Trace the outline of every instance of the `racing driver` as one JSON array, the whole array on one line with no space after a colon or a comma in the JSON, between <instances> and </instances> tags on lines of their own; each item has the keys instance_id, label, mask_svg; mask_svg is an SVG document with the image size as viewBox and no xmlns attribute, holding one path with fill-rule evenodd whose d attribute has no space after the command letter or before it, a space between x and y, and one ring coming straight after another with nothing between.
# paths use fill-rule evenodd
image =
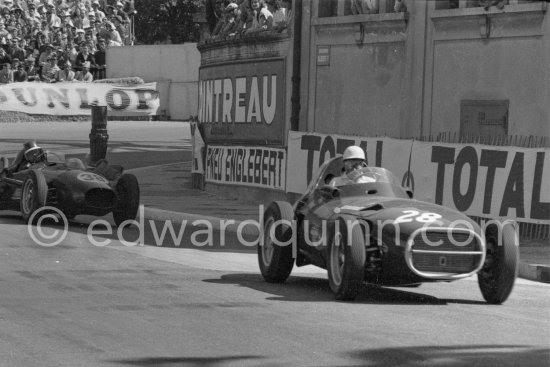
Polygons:
<instances>
[{"instance_id":1,"label":"racing driver","mask_svg":"<svg viewBox=\"0 0 550 367\"><path fill-rule=\"evenodd\" d=\"M346 185L354 183L348 176L351 173L356 170L367 166L365 156L364 150L360 147L356 146L350 146L345 149L343 156L343 161L344 165L342 175L334 178L330 181L329 185L334 187ZM373 182L376 180L366 177L361 177L361 183L369 182Z\"/></svg>"},{"instance_id":2,"label":"racing driver","mask_svg":"<svg viewBox=\"0 0 550 367\"><path fill-rule=\"evenodd\" d=\"M46 156L42 148L33 140L24 143L23 148L18 154L13 162L7 169L8 172L12 173L28 168L32 164L46 161Z\"/></svg>"}]
</instances>

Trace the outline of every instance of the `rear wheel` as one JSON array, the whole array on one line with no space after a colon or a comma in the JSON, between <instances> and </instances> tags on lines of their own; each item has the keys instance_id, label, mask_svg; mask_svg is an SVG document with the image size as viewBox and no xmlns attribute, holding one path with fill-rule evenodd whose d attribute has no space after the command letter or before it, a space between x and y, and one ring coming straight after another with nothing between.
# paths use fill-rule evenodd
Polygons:
<instances>
[{"instance_id":1,"label":"rear wheel","mask_svg":"<svg viewBox=\"0 0 550 367\"><path fill-rule=\"evenodd\" d=\"M39 209L46 205L47 193L48 189L46 180L42 172L37 170L30 170L27 178L24 180L21 193L20 205L20 209L23 218L26 222L30 221L33 214ZM37 221L38 217L37 215L33 217L33 221Z\"/></svg>"},{"instance_id":2,"label":"rear wheel","mask_svg":"<svg viewBox=\"0 0 550 367\"><path fill-rule=\"evenodd\" d=\"M343 216L336 219L334 233L329 246L328 275L330 287L337 300L354 300L360 291L364 278L364 269L366 256L365 245L365 240L363 234L363 230L354 217Z\"/></svg>"},{"instance_id":3,"label":"rear wheel","mask_svg":"<svg viewBox=\"0 0 550 367\"><path fill-rule=\"evenodd\" d=\"M518 233L514 225L508 223L500 227L496 225L492 225L487 228L486 234L487 250L485 263L482 269L478 274L478 281L480 289L485 300L491 304L502 304L509 296L512 290L518 273L519 264L519 248Z\"/></svg>"},{"instance_id":4,"label":"rear wheel","mask_svg":"<svg viewBox=\"0 0 550 367\"><path fill-rule=\"evenodd\" d=\"M292 242L295 238L292 225L286 225L291 224L294 219L294 212L292 206L286 202L277 201L271 203L265 212L264 219L263 238L258 246L258 260L261 273L266 281L272 283L282 283L288 278L292 270L294 263L294 259L292 250L295 243ZM270 233L274 230L273 237Z\"/></svg>"},{"instance_id":5,"label":"rear wheel","mask_svg":"<svg viewBox=\"0 0 550 367\"><path fill-rule=\"evenodd\" d=\"M132 220L136 218L139 209L140 197L140 193L139 184L136 177L131 174L123 174L118 181L116 185L116 190L118 201L113 213L113 217L116 225L119 226L126 220Z\"/></svg>"}]
</instances>

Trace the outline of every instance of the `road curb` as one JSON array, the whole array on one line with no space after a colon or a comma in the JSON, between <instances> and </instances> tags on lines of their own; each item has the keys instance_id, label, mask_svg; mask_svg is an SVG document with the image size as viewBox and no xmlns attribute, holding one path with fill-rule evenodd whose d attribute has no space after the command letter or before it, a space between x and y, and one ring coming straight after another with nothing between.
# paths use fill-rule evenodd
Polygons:
<instances>
[{"instance_id":1,"label":"road curb","mask_svg":"<svg viewBox=\"0 0 550 367\"><path fill-rule=\"evenodd\" d=\"M550 266L540 265L534 264L520 263L518 277L526 279L546 283L550 283Z\"/></svg>"}]
</instances>

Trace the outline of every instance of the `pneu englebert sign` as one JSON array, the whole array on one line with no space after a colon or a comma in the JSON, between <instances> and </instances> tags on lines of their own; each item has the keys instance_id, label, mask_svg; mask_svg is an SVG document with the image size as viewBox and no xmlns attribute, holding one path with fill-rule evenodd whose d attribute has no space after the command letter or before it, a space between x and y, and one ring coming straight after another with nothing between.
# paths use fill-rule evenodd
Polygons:
<instances>
[{"instance_id":1,"label":"pneu englebert sign","mask_svg":"<svg viewBox=\"0 0 550 367\"><path fill-rule=\"evenodd\" d=\"M281 145L284 140L284 102L285 82L284 63L283 59L264 61L257 61L245 63L217 65L200 68L198 118L205 128L205 137L208 143L228 143Z\"/></svg>"},{"instance_id":2,"label":"pneu englebert sign","mask_svg":"<svg viewBox=\"0 0 550 367\"><path fill-rule=\"evenodd\" d=\"M205 178L206 182L212 182L232 185L249 186L268 188L278 190L285 190L286 178L286 152L284 149L263 147L239 146L218 146L208 145L206 152L206 163Z\"/></svg>"},{"instance_id":3,"label":"pneu englebert sign","mask_svg":"<svg viewBox=\"0 0 550 367\"><path fill-rule=\"evenodd\" d=\"M116 84L75 82L57 83L22 82L0 85L0 110L21 112L31 114L62 115L90 115L92 105L107 106L110 115L120 115L124 116L131 115L156 115L160 104L159 93L156 89L156 83L149 83L131 86L125 86Z\"/></svg>"}]
</instances>

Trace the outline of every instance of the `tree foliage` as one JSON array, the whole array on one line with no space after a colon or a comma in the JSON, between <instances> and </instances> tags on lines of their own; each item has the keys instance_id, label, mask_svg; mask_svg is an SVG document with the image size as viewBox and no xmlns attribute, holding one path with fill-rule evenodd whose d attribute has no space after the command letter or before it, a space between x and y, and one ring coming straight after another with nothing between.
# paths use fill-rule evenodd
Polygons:
<instances>
[{"instance_id":1,"label":"tree foliage","mask_svg":"<svg viewBox=\"0 0 550 367\"><path fill-rule=\"evenodd\" d=\"M193 14L202 10L203 5L203 1L199 0L135 0L135 9L137 13L134 18L135 22L135 30L136 44L147 44L170 43L176 44L188 42L198 42L200 37L199 26L193 22Z\"/></svg>"}]
</instances>

